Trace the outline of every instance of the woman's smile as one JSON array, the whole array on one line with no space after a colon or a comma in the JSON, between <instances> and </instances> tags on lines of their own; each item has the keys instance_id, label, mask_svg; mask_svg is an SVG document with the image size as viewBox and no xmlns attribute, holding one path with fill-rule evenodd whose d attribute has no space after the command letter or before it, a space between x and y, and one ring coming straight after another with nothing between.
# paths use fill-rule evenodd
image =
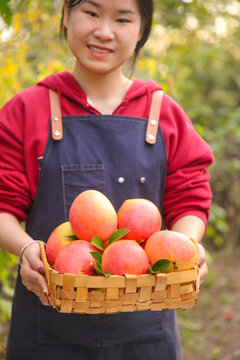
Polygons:
<instances>
[{"instance_id":1,"label":"woman's smile","mask_svg":"<svg viewBox=\"0 0 240 360\"><path fill-rule=\"evenodd\" d=\"M103 57L109 55L113 53L113 50L109 48L100 46L98 45L87 45L87 49L88 48L91 55L94 56L99 57Z\"/></svg>"}]
</instances>

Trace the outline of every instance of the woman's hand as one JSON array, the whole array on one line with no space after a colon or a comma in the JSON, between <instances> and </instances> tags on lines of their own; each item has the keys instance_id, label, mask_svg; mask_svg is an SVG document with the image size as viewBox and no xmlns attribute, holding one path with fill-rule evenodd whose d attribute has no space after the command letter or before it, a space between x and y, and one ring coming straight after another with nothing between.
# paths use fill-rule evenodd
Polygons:
<instances>
[{"instance_id":1,"label":"woman's hand","mask_svg":"<svg viewBox=\"0 0 240 360\"><path fill-rule=\"evenodd\" d=\"M205 277L208 273L208 267L206 263L206 257L204 247L200 244L199 243L197 244L198 248L198 257L199 275L199 287L203 282Z\"/></svg>"},{"instance_id":2,"label":"woman's hand","mask_svg":"<svg viewBox=\"0 0 240 360\"><path fill-rule=\"evenodd\" d=\"M25 285L27 289L34 292L41 300L42 304L46 305L50 305L50 299L47 288L47 284L44 275L44 270L40 255L40 250L38 241L34 242L31 236L26 233L19 222L16 217L8 213L0 213L0 248L8 252L19 256L22 248L23 250L23 255L21 257L21 262L22 264L20 272L22 279L23 284ZM29 243L24 249L23 245Z\"/></svg>"},{"instance_id":3,"label":"woman's hand","mask_svg":"<svg viewBox=\"0 0 240 360\"><path fill-rule=\"evenodd\" d=\"M41 303L44 305L51 305L50 297L47 289L47 285L46 280L44 276L45 272L44 271L43 264L40 257L40 250L38 242L34 243L29 244L24 251L22 258L22 263L20 272L24 286L30 291L34 292L40 299Z\"/></svg>"},{"instance_id":4,"label":"woman's hand","mask_svg":"<svg viewBox=\"0 0 240 360\"><path fill-rule=\"evenodd\" d=\"M208 268L206 263L206 259L204 247L200 244L199 243L202 239L205 233L206 229L205 223L199 218L195 216L191 215L186 215L178 220L173 226L172 229L173 230L184 234L190 238L192 238L196 241L198 248L198 261L199 269L198 286L197 284L198 291L201 284L203 283L204 279L208 272Z\"/></svg>"}]
</instances>

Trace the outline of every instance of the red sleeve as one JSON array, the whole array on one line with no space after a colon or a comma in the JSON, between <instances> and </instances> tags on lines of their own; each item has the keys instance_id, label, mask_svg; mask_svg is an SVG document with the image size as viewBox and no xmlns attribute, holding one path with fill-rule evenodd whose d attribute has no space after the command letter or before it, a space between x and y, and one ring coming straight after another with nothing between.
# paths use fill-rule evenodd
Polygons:
<instances>
[{"instance_id":1,"label":"red sleeve","mask_svg":"<svg viewBox=\"0 0 240 360\"><path fill-rule=\"evenodd\" d=\"M46 104L47 98L43 93L40 98L33 89L29 89L16 95L10 101L4 105L0 111L0 212L5 212L10 213L21 221L25 221L35 196L38 179L39 177L38 156L43 155L48 133L48 118L46 115ZM45 108L45 111L41 110Z\"/></svg>"},{"instance_id":2,"label":"red sleeve","mask_svg":"<svg viewBox=\"0 0 240 360\"><path fill-rule=\"evenodd\" d=\"M168 95L164 95L160 121L165 141L167 154L167 173L164 196L163 209L167 228L171 229L173 225L177 220L186 215L194 215L201 218L206 225L209 215L212 195L209 183L209 172L205 169L211 165L214 160L213 154L209 145L198 135L189 119L177 103Z\"/></svg>"}]
</instances>

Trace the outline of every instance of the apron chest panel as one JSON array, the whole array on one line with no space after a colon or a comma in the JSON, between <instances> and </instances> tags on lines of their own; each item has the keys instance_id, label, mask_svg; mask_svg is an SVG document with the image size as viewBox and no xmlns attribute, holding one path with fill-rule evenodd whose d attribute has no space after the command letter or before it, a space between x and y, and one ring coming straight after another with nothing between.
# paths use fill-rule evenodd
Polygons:
<instances>
[{"instance_id":1,"label":"apron chest panel","mask_svg":"<svg viewBox=\"0 0 240 360\"><path fill-rule=\"evenodd\" d=\"M147 119L120 116L86 115L84 116L67 116L62 118L62 128L63 136L61 140L57 141L52 138L52 129L50 128L48 141L43 158L40 163L41 167L40 177L36 196L26 226L27 232L34 238L46 241L53 229L68 219L69 208L74 198L82 191L93 188L105 193L117 210L125 199L141 197L149 199L157 205L162 213L162 206L167 165L166 152L163 135L159 126L156 135L151 125L149 129L151 135L155 134L156 139L152 145L145 141L147 125ZM13 304L13 309L8 348L8 360L26 358L26 354L35 359L41 359L46 355L60 360L67 358L76 359L81 357L81 345L104 349L114 346L129 346L138 343L146 342L145 353L141 350L136 359L155 358L156 354L149 349L155 342L161 351L161 360L180 360L179 341L174 311L150 312L138 312L109 315L92 315L60 314L54 309L43 306L35 295L26 290L19 275ZM29 307L29 314L23 311ZM35 330L29 333L29 327ZM102 349L98 354L104 354ZM18 331L19 327L21 323L21 331Z\"/></svg>"}]
</instances>

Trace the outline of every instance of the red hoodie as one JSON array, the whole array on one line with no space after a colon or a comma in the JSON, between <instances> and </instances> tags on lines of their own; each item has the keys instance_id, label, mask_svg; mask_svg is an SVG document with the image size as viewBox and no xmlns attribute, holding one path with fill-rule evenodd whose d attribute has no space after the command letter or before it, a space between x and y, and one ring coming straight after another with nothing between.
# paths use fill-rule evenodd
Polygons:
<instances>
[{"instance_id":1,"label":"red hoodie","mask_svg":"<svg viewBox=\"0 0 240 360\"><path fill-rule=\"evenodd\" d=\"M0 110L0 212L7 212L12 214L22 221L26 220L36 193L39 175L38 157L43 156L49 130L50 107L48 89L50 88L59 92L63 115L100 114L87 101L86 95L69 71L64 71L47 77L36 85L17 94ZM164 94L160 119L160 125L164 136L167 154L167 176L165 188L163 208L167 227L171 229L174 222L184 215L194 215L200 217L206 224L208 219L211 200L211 190L208 182L209 174L206 169L213 161L213 155L210 147L196 132L190 120L176 102L169 95ZM115 115L130 116L147 118L151 99L151 93L157 89L162 89L152 80L145 82L137 78L125 96L124 100L114 112Z\"/></svg>"}]
</instances>

